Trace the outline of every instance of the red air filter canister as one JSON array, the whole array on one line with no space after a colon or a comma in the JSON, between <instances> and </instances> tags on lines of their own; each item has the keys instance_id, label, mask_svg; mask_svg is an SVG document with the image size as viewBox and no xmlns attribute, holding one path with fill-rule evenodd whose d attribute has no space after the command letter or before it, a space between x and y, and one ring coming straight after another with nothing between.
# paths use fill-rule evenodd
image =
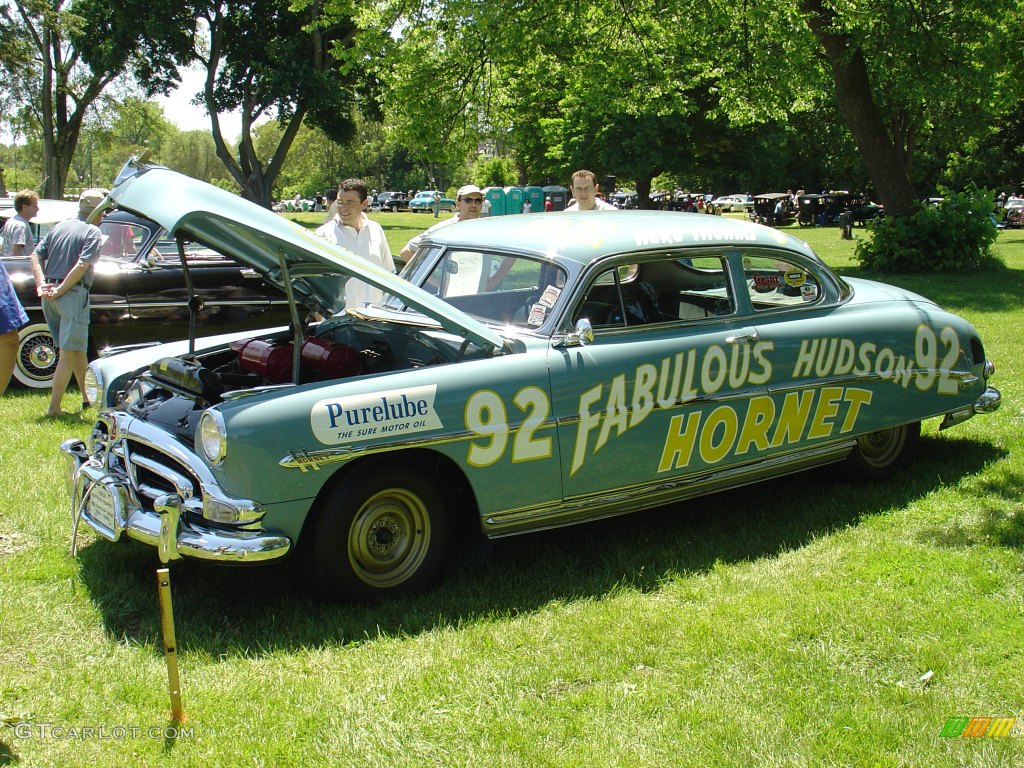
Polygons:
<instances>
[{"instance_id":1,"label":"red air filter canister","mask_svg":"<svg viewBox=\"0 0 1024 768\"><path fill-rule=\"evenodd\" d=\"M258 339L250 339L231 343L231 348L238 356L239 367L244 371L254 373L275 384L284 383L290 380L292 371L292 344L275 344Z\"/></svg>"},{"instance_id":2,"label":"red air filter canister","mask_svg":"<svg viewBox=\"0 0 1024 768\"><path fill-rule=\"evenodd\" d=\"M301 356L303 370L312 369L325 374L328 379L342 378L357 375L361 372L362 360L357 350L346 345L318 338L309 338L304 341Z\"/></svg>"}]
</instances>

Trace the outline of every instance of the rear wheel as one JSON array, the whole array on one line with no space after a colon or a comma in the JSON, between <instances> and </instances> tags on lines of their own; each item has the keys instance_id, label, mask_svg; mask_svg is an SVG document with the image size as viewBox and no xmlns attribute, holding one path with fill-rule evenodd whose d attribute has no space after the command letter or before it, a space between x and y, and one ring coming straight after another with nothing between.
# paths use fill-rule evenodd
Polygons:
<instances>
[{"instance_id":1,"label":"rear wheel","mask_svg":"<svg viewBox=\"0 0 1024 768\"><path fill-rule=\"evenodd\" d=\"M900 466L906 463L912 455L920 434L920 421L878 431L859 436L853 450L844 463L848 473L857 478L880 479L888 477Z\"/></svg>"},{"instance_id":2,"label":"rear wheel","mask_svg":"<svg viewBox=\"0 0 1024 768\"><path fill-rule=\"evenodd\" d=\"M19 333L18 353L14 374L15 379L22 385L31 388L42 389L51 388L58 357L58 350L47 324L33 324L22 329Z\"/></svg>"},{"instance_id":3,"label":"rear wheel","mask_svg":"<svg viewBox=\"0 0 1024 768\"><path fill-rule=\"evenodd\" d=\"M449 534L449 516L443 498L432 481L418 470L377 467L345 479L326 497L313 533L311 556L316 577L323 590L334 596L363 600L372 600L406 592L427 585L438 570L446 551Z\"/></svg>"}]
</instances>

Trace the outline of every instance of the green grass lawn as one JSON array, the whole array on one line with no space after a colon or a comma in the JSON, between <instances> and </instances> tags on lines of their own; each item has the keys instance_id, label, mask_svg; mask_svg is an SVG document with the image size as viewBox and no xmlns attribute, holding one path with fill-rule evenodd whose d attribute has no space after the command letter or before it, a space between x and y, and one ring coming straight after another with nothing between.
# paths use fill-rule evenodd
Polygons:
<instances>
[{"instance_id":1,"label":"green grass lawn","mask_svg":"<svg viewBox=\"0 0 1024 768\"><path fill-rule=\"evenodd\" d=\"M945 738L939 732L951 716L1024 716L1024 490L1022 361L1024 357L1024 232L1001 232L996 248L1008 266L997 274L888 277L966 316L979 328L1005 398L1002 410L941 433L927 423L916 462L887 482L848 485L829 468L595 524L466 547L452 556L439 586L423 594L375 606L322 603L286 565L243 570L179 561L172 569L185 723L178 737L167 737L169 706L157 608L154 551L133 543L115 546L85 534L77 560L68 555L70 512L57 445L64 437L87 435L89 422L44 422L45 395L11 390L0 403L0 765L27 766L548 766L1007 766L1024 764L1024 726L1003 738ZM836 229L797 230L842 274L864 276ZM393 247L433 222L423 215L381 214Z\"/></svg>"}]
</instances>

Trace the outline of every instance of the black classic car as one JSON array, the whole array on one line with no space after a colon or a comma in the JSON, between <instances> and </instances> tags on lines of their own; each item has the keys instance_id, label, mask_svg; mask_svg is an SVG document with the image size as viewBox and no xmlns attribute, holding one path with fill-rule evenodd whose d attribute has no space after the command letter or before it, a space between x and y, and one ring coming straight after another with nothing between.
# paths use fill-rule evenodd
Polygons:
<instances>
[{"instance_id":1,"label":"black classic car","mask_svg":"<svg viewBox=\"0 0 1024 768\"><path fill-rule=\"evenodd\" d=\"M254 272L211 249L169 239L163 229L152 221L123 210L106 215L99 226L105 237L91 292L90 359L113 347L144 346L187 337L192 322L201 335L250 330L288 322L288 300L278 289L270 287ZM30 388L50 388L57 358L57 348L43 318L28 258L15 258L4 262L30 320L19 332L19 350L14 376L19 383Z\"/></svg>"},{"instance_id":2,"label":"black classic car","mask_svg":"<svg viewBox=\"0 0 1024 768\"><path fill-rule=\"evenodd\" d=\"M389 212L409 211L410 196L405 192L387 191L378 194L371 204L371 209L377 211L382 212L391 211Z\"/></svg>"},{"instance_id":3,"label":"black classic car","mask_svg":"<svg viewBox=\"0 0 1024 768\"><path fill-rule=\"evenodd\" d=\"M882 206L872 202L864 195L842 191L819 194L803 194L798 197L798 223L802 226L841 226L840 216L845 212L850 212L850 225L863 224L885 214Z\"/></svg>"}]
</instances>

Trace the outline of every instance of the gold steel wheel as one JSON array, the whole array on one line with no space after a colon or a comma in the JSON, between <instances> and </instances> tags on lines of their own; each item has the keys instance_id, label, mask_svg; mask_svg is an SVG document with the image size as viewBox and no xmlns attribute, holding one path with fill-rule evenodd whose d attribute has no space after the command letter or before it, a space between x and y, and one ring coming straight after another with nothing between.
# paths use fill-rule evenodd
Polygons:
<instances>
[{"instance_id":1,"label":"gold steel wheel","mask_svg":"<svg viewBox=\"0 0 1024 768\"><path fill-rule=\"evenodd\" d=\"M854 448L847 460L847 465L852 475L877 479L888 477L898 467L907 461L913 452L920 434L920 422L913 423L876 431L858 437Z\"/></svg>"},{"instance_id":2,"label":"gold steel wheel","mask_svg":"<svg viewBox=\"0 0 1024 768\"><path fill-rule=\"evenodd\" d=\"M449 539L449 516L446 502L433 478L417 467L398 464L365 464L355 466L341 476L320 504L316 524L309 533L312 538L307 547L316 580L324 592L337 597L360 600L374 600L416 589L430 583L443 561Z\"/></svg>"},{"instance_id":3,"label":"gold steel wheel","mask_svg":"<svg viewBox=\"0 0 1024 768\"><path fill-rule=\"evenodd\" d=\"M430 516L423 501L416 494L401 488L388 488L369 498L354 517L347 541L347 554L353 570L360 580L373 587L385 589L394 587L408 580L423 564L430 547L431 531Z\"/></svg>"}]
</instances>

